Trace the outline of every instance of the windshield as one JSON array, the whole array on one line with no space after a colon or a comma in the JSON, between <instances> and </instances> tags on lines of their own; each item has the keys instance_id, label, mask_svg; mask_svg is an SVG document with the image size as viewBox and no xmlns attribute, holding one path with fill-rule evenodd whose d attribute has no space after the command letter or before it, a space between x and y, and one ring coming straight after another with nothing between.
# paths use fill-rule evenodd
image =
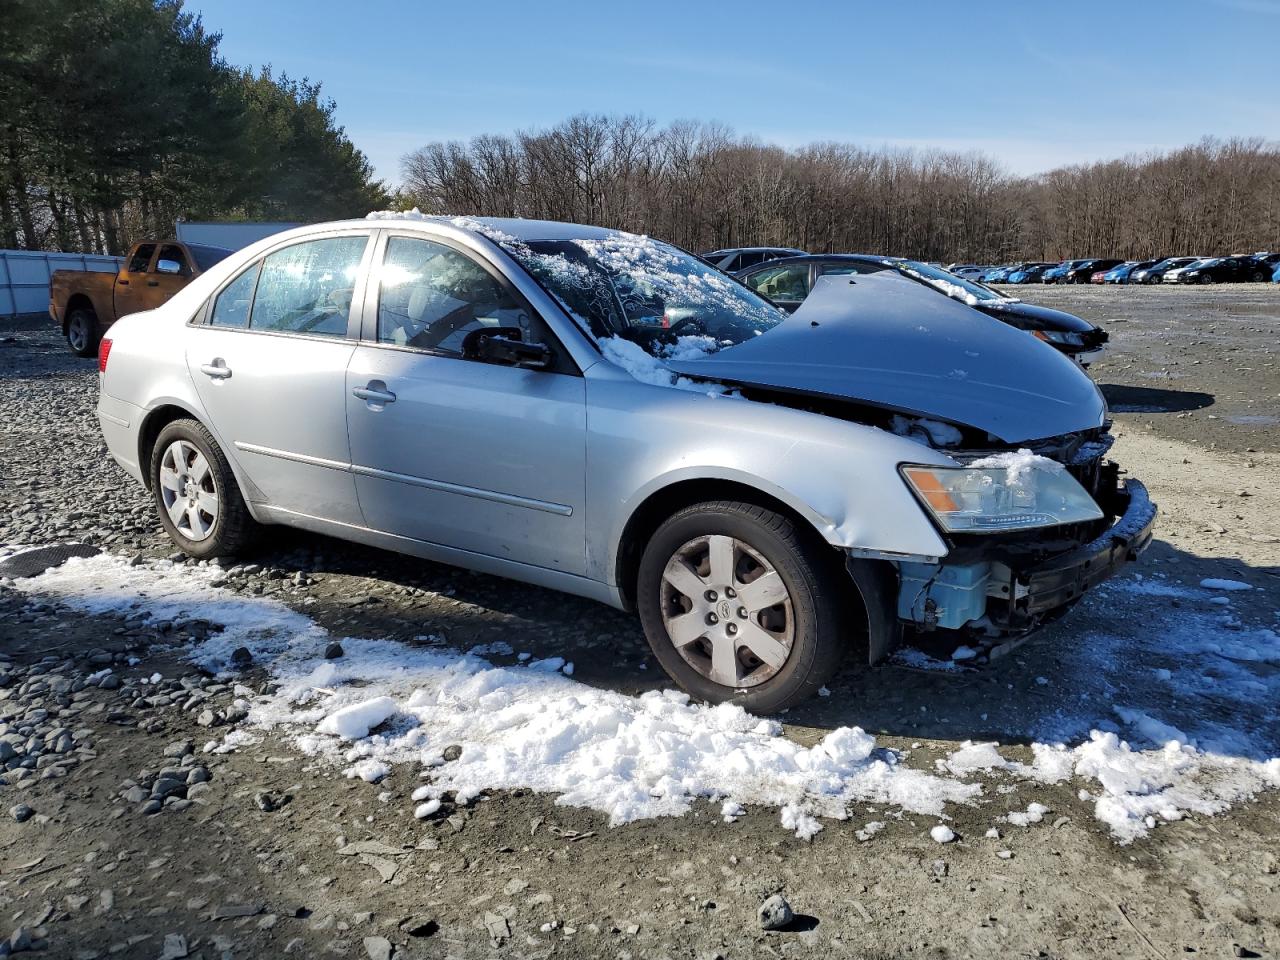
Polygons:
<instances>
[{"instance_id":1,"label":"windshield","mask_svg":"<svg viewBox=\"0 0 1280 960\"><path fill-rule=\"evenodd\" d=\"M1009 299L981 284L958 276L942 269L925 263L912 261L891 261L886 261L903 272L934 287L951 297L967 302L988 301L1003 301Z\"/></svg>"},{"instance_id":2,"label":"windshield","mask_svg":"<svg viewBox=\"0 0 1280 960\"><path fill-rule=\"evenodd\" d=\"M619 234L596 240L504 242L502 246L599 339L617 336L636 342L655 356L682 336L710 337L713 349L731 346L768 331L785 319L786 314L764 298L699 259L673 247L642 236Z\"/></svg>"}]
</instances>

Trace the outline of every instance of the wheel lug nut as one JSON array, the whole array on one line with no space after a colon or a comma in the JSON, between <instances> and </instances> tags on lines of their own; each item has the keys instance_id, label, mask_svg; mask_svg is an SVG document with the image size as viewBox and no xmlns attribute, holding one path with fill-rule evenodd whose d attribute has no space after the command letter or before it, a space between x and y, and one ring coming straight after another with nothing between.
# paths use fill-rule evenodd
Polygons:
<instances>
[{"instance_id":1,"label":"wheel lug nut","mask_svg":"<svg viewBox=\"0 0 1280 960\"><path fill-rule=\"evenodd\" d=\"M719 620L718 616L714 613L709 613L707 616L706 621L709 625L713 625L718 624Z\"/></svg>"},{"instance_id":2,"label":"wheel lug nut","mask_svg":"<svg viewBox=\"0 0 1280 960\"><path fill-rule=\"evenodd\" d=\"M716 591L712 590L707 590L704 595L706 600L713 603L717 601L718 597Z\"/></svg>"},{"instance_id":3,"label":"wheel lug nut","mask_svg":"<svg viewBox=\"0 0 1280 960\"><path fill-rule=\"evenodd\" d=\"M736 591L731 587L727 587L725 590L725 596L731 599L736 597Z\"/></svg>"},{"instance_id":4,"label":"wheel lug nut","mask_svg":"<svg viewBox=\"0 0 1280 960\"><path fill-rule=\"evenodd\" d=\"M738 632L738 627L733 623L728 623L726 628L728 635L734 635Z\"/></svg>"},{"instance_id":5,"label":"wheel lug nut","mask_svg":"<svg viewBox=\"0 0 1280 960\"><path fill-rule=\"evenodd\" d=\"M740 606L737 611L738 618L747 619L748 615L748 612L746 608Z\"/></svg>"}]
</instances>

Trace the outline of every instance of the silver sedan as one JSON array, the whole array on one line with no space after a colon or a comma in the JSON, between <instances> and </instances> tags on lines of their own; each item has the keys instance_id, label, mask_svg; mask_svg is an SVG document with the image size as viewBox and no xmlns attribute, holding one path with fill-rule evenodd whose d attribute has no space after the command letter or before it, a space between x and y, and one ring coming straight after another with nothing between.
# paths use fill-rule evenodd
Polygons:
<instances>
[{"instance_id":1,"label":"silver sedan","mask_svg":"<svg viewBox=\"0 0 1280 960\"><path fill-rule=\"evenodd\" d=\"M166 533L191 557L208 558L243 552L265 524L282 524L558 589L638 612L654 652L672 678L696 696L773 712L819 690L851 652L863 664L881 659L908 630L966 644L983 656L1061 614L1088 588L1140 552L1150 538L1154 511L1137 481L1122 481L1105 455L1110 443L1105 403L1091 381L1058 352L964 305L891 275L827 278L793 316L692 255L643 236L552 222L384 215L279 233L223 260L158 309L123 318L101 343L99 418L109 451L127 472L151 490Z\"/></svg>"}]
</instances>

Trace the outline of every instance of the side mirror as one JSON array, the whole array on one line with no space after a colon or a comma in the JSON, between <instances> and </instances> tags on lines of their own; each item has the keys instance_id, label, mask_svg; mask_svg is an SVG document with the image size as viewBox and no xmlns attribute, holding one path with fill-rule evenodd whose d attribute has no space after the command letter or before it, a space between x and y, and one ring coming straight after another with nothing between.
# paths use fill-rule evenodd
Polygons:
<instances>
[{"instance_id":1,"label":"side mirror","mask_svg":"<svg viewBox=\"0 0 1280 960\"><path fill-rule=\"evenodd\" d=\"M551 349L542 344L523 342L521 328L499 326L474 330L467 334L462 345L462 355L467 359L533 369L549 369L555 361Z\"/></svg>"},{"instance_id":2,"label":"side mirror","mask_svg":"<svg viewBox=\"0 0 1280 960\"><path fill-rule=\"evenodd\" d=\"M167 274L180 274L182 268L180 263L176 261L168 259L159 259L156 265L156 272Z\"/></svg>"}]
</instances>

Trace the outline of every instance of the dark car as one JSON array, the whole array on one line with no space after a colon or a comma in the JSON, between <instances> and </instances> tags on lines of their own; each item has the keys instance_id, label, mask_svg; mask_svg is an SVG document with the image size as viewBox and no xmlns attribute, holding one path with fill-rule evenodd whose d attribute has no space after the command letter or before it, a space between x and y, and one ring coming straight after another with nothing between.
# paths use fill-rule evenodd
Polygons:
<instances>
[{"instance_id":1,"label":"dark car","mask_svg":"<svg viewBox=\"0 0 1280 960\"><path fill-rule=\"evenodd\" d=\"M1265 268L1259 265L1253 257L1245 256L1230 256L1199 260L1185 266L1166 272L1162 279L1162 283L1195 284L1206 284L1228 282L1241 282L1266 279Z\"/></svg>"},{"instance_id":2,"label":"dark car","mask_svg":"<svg viewBox=\"0 0 1280 960\"><path fill-rule=\"evenodd\" d=\"M1109 334L1087 321L1068 313L1025 303L1003 295L979 283L959 277L935 266L905 259L855 254L824 254L780 259L740 272L737 277L751 289L768 297L788 312L796 310L821 276L836 274L867 274L890 270L979 310L1000 321L1028 332L1086 366L1099 356Z\"/></svg>"},{"instance_id":3,"label":"dark car","mask_svg":"<svg viewBox=\"0 0 1280 960\"><path fill-rule=\"evenodd\" d=\"M1127 282L1135 284L1147 284L1160 283L1166 272L1186 266L1204 258L1194 257L1171 257L1156 262L1148 267L1137 267L1131 273Z\"/></svg>"},{"instance_id":4,"label":"dark car","mask_svg":"<svg viewBox=\"0 0 1280 960\"><path fill-rule=\"evenodd\" d=\"M1043 283L1045 274L1050 270L1057 267L1058 263L1040 262L1031 262L1023 265L1008 275L1005 282L1012 284L1024 284Z\"/></svg>"},{"instance_id":5,"label":"dark car","mask_svg":"<svg viewBox=\"0 0 1280 960\"><path fill-rule=\"evenodd\" d=\"M1252 278L1255 282L1264 282L1270 279L1277 267L1280 267L1280 253L1258 253L1251 257L1257 267Z\"/></svg>"},{"instance_id":6,"label":"dark car","mask_svg":"<svg viewBox=\"0 0 1280 960\"><path fill-rule=\"evenodd\" d=\"M749 247L747 248L729 248L708 252L700 255L702 259L728 273L734 273L771 260L800 255L805 255L805 251L794 248L774 247Z\"/></svg>"},{"instance_id":7,"label":"dark car","mask_svg":"<svg viewBox=\"0 0 1280 960\"><path fill-rule=\"evenodd\" d=\"M1059 282L1069 284L1081 284L1090 282L1094 273L1100 272L1104 273L1124 261L1117 259L1090 259L1077 262L1078 265L1067 269L1060 278Z\"/></svg>"}]
</instances>

